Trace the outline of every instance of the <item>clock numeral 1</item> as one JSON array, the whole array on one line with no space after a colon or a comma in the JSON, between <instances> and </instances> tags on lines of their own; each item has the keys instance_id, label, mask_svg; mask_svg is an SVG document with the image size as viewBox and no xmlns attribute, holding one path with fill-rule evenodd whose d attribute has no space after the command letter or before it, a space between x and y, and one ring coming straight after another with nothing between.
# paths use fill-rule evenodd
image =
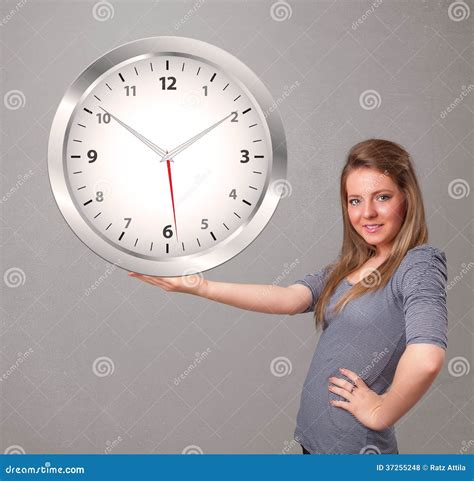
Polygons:
<instances>
[{"instance_id":1,"label":"clock numeral 1","mask_svg":"<svg viewBox=\"0 0 474 481\"><path fill-rule=\"evenodd\" d=\"M206 86L201 87L203 88L204 92L204 96L207 96L208 94L208 87Z\"/></svg>"},{"instance_id":2,"label":"clock numeral 1","mask_svg":"<svg viewBox=\"0 0 474 481\"><path fill-rule=\"evenodd\" d=\"M124 88L126 92L126 96L136 96L136 86L134 85L130 86L126 85L128 86L124 86Z\"/></svg>"},{"instance_id":3,"label":"clock numeral 1","mask_svg":"<svg viewBox=\"0 0 474 481\"><path fill-rule=\"evenodd\" d=\"M176 83L176 78L174 77L160 77L159 80L161 81L163 90L177 90L175 85ZM170 82L168 86L167 84L167 80L168 81Z\"/></svg>"},{"instance_id":4,"label":"clock numeral 1","mask_svg":"<svg viewBox=\"0 0 474 481\"><path fill-rule=\"evenodd\" d=\"M242 163L248 163L249 161L249 151L244 149L240 151L243 157L240 161Z\"/></svg>"}]
</instances>

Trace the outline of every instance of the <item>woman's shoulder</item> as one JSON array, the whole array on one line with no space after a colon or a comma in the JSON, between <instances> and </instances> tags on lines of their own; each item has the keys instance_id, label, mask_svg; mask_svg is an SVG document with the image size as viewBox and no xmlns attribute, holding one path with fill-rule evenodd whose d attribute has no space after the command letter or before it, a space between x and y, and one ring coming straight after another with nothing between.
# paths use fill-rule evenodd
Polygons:
<instances>
[{"instance_id":1,"label":"woman's shoulder","mask_svg":"<svg viewBox=\"0 0 474 481\"><path fill-rule=\"evenodd\" d=\"M426 277L433 279L438 279L442 283L446 280L447 274L446 256L443 250L429 244L422 244L408 250L399 267L396 272L395 279L398 288L402 291L407 288L427 281Z\"/></svg>"},{"instance_id":2,"label":"woman's shoulder","mask_svg":"<svg viewBox=\"0 0 474 481\"><path fill-rule=\"evenodd\" d=\"M434 246L426 243L414 247L408 250L405 256L400 265L400 267L407 269L415 264L424 263L440 263L444 264L446 261L446 256L445 252Z\"/></svg>"}]
</instances>

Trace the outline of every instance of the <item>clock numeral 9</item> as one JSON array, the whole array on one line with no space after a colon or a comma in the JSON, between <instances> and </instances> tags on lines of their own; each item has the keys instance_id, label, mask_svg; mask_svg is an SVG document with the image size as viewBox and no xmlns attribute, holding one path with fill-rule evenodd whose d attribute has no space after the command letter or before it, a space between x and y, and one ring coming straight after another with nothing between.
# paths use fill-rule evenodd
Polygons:
<instances>
[{"instance_id":1,"label":"clock numeral 9","mask_svg":"<svg viewBox=\"0 0 474 481\"><path fill-rule=\"evenodd\" d=\"M231 119L231 122L238 122L238 112L234 111L236 112L232 112L233 116Z\"/></svg>"},{"instance_id":2,"label":"clock numeral 9","mask_svg":"<svg viewBox=\"0 0 474 481\"><path fill-rule=\"evenodd\" d=\"M87 156L89 159L89 163L92 163L96 161L98 156L96 151L94 150L90 150L87 152Z\"/></svg>"},{"instance_id":3,"label":"clock numeral 9","mask_svg":"<svg viewBox=\"0 0 474 481\"><path fill-rule=\"evenodd\" d=\"M125 228L128 228L132 219L133 218L124 218L124 219L126 222Z\"/></svg>"},{"instance_id":4,"label":"clock numeral 9","mask_svg":"<svg viewBox=\"0 0 474 481\"><path fill-rule=\"evenodd\" d=\"M163 236L168 239L172 237L173 236L173 232L171 228L171 225L168 225L164 227L163 232Z\"/></svg>"},{"instance_id":5,"label":"clock numeral 9","mask_svg":"<svg viewBox=\"0 0 474 481\"><path fill-rule=\"evenodd\" d=\"M162 85L162 90L177 90L175 85L176 81L176 78L174 77L160 77L159 80L161 81ZM170 82L168 86L166 83L167 79Z\"/></svg>"},{"instance_id":6,"label":"clock numeral 9","mask_svg":"<svg viewBox=\"0 0 474 481\"><path fill-rule=\"evenodd\" d=\"M136 96L136 86L134 85L132 86L124 86L124 88L126 92L126 96Z\"/></svg>"},{"instance_id":7,"label":"clock numeral 9","mask_svg":"<svg viewBox=\"0 0 474 481\"><path fill-rule=\"evenodd\" d=\"M244 149L240 151L243 157L240 161L241 163L245 163L249 162L249 151Z\"/></svg>"},{"instance_id":8,"label":"clock numeral 9","mask_svg":"<svg viewBox=\"0 0 474 481\"><path fill-rule=\"evenodd\" d=\"M202 219L201 228L202 229L207 229L208 227L208 219Z\"/></svg>"},{"instance_id":9,"label":"clock numeral 9","mask_svg":"<svg viewBox=\"0 0 474 481\"><path fill-rule=\"evenodd\" d=\"M97 191L96 194L96 201L101 202L104 200L103 193L102 191Z\"/></svg>"},{"instance_id":10,"label":"clock numeral 9","mask_svg":"<svg viewBox=\"0 0 474 481\"><path fill-rule=\"evenodd\" d=\"M109 114L107 113L97 113L96 115L98 118L98 122L99 124L103 123L107 124L110 122L111 118Z\"/></svg>"},{"instance_id":11,"label":"clock numeral 9","mask_svg":"<svg viewBox=\"0 0 474 481\"><path fill-rule=\"evenodd\" d=\"M229 192L229 197L233 198L235 200L237 198L236 189L232 189L230 193Z\"/></svg>"}]
</instances>

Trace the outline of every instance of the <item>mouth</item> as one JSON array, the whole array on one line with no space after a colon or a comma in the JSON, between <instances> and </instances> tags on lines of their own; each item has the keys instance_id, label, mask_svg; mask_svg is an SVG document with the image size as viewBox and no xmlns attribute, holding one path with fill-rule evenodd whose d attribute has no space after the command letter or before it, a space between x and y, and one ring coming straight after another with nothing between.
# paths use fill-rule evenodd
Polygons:
<instances>
[{"instance_id":1,"label":"mouth","mask_svg":"<svg viewBox=\"0 0 474 481\"><path fill-rule=\"evenodd\" d=\"M384 224L367 224L363 226L367 233L374 233L381 229L383 225Z\"/></svg>"}]
</instances>

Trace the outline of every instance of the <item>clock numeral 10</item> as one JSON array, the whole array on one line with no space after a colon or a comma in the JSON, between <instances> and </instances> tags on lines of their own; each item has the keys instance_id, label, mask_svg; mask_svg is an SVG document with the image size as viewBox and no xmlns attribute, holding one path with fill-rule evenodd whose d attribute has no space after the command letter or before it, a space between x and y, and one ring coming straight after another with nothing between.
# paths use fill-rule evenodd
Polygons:
<instances>
[{"instance_id":1,"label":"clock numeral 10","mask_svg":"<svg viewBox=\"0 0 474 481\"><path fill-rule=\"evenodd\" d=\"M160 77L159 80L161 81L163 90L177 90L175 85L176 83L176 78L174 77ZM167 82L168 80L169 84L167 86Z\"/></svg>"},{"instance_id":2,"label":"clock numeral 10","mask_svg":"<svg viewBox=\"0 0 474 481\"><path fill-rule=\"evenodd\" d=\"M124 86L124 88L126 92L126 96L136 96L136 86L134 85L130 86Z\"/></svg>"},{"instance_id":3,"label":"clock numeral 10","mask_svg":"<svg viewBox=\"0 0 474 481\"><path fill-rule=\"evenodd\" d=\"M98 123L100 124L103 123L107 124L110 122L111 118L109 114L107 113L97 113L96 115L98 119Z\"/></svg>"}]
</instances>

